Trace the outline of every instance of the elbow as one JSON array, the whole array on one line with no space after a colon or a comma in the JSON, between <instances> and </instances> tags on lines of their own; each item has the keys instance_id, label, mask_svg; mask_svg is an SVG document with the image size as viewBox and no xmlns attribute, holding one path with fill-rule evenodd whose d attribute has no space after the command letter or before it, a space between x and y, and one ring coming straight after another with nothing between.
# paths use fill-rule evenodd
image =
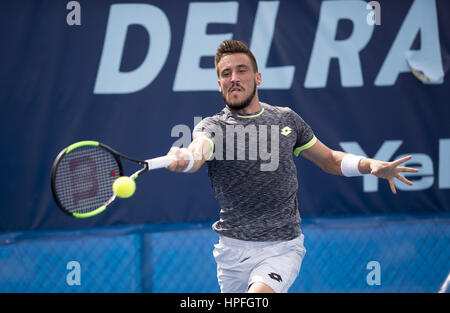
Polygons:
<instances>
[{"instance_id":1,"label":"elbow","mask_svg":"<svg viewBox=\"0 0 450 313\"><path fill-rule=\"evenodd\" d=\"M338 151L334 151L329 154L329 155L325 162L320 166L323 171L329 174L336 175L340 175L342 174L341 169L341 163L342 157L341 153L337 152Z\"/></svg>"}]
</instances>

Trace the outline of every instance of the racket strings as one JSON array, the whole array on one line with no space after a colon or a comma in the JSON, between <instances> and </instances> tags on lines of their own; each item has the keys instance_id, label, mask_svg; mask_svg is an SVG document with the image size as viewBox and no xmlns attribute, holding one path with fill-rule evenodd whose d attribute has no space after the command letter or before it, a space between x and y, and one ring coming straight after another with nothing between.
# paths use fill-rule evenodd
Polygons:
<instances>
[{"instance_id":1,"label":"racket strings","mask_svg":"<svg viewBox=\"0 0 450 313\"><path fill-rule=\"evenodd\" d=\"M63 156L57 167L55 179L56 195L64 209L70 213L88 213L98 208L106 203L113 195L112 187L114 180L121 175L119 163L112 154L103 148L96 146L86 146L78 148Z\"/></svg>"}]
</instances>

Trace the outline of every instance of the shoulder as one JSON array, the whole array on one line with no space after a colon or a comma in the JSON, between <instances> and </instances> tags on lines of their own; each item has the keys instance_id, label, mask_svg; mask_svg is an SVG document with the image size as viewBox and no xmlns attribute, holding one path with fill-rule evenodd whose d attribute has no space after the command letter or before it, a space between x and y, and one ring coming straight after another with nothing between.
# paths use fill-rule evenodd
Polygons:
<instances>
[{"instance_id":1,"label":"shoulder","mask_svg":"<svg viewBox=\"0 0 450 313\"><path fill-rule=\"evenodd\" d=\"M211 116L203 118L194 128L194 132L199 131L204 131L209 129L210 130L221 123L221 121L225 119L227 114L226 110L223 110Z\"/></svg>"},{"instance_id":2,"label":"shoulder","mask_svg":"<svg viewBox=\"0 0 450 313\"><path fill-rule=\"evenodd\" d=\"M303 132L308 129L311 128L299 114L289 107L285 107L277 106L267 105L267 110L272 111L274 115L276 114L283 123L287 123L292 125L296 128L298 132Z\"/></svg>"},{"instance_id":3,"label":"shoulder","mask_svg":"<svg viewBox=\"0 0 450 313\"><path fill-rule=\"evenodd\" d=\"M203 119L204 121L213 122L219 122L229 117L230 113L229 109L226 107L219 112L218 112L211 116L207 117Z\"/></svg>"},{"instance_id":4,"label":"shoulder","mask_svg":"<svg viewBox=\"0 0 450 313\"><path fill-rule=\"evenodd\" d=\"M264 110L271 114L278 116L281 118L285 119L288 118L296 118L297 115L298 117L298 114L296 113L289 107L278 106L270 105L266 103L262 103L263 107L264 105Z\"/></svg>"}]
</instances>

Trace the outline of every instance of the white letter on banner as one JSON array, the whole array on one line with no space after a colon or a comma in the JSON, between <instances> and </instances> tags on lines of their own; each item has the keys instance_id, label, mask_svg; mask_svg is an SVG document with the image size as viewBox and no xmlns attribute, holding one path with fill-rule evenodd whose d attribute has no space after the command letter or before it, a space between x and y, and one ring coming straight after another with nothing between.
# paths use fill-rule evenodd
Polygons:
<instances>
[{"instance_id":1,"label":"white letter on banner","mask_svg":"<svg viewBox=\"0 0 450 313\"><path fill-rule=\"evenodd\" d=\"M75 261L71 261L67 263L66 268L66 269L71 271L66 275L66 283L70 286L79 285L77 286L81 285L81 266L79 262Z\"/></svg>"},{"instance_id":2,"label":"white letter on banner","mask_svg":"<svg viewBox=\"0 0 450 313\"><path fill-rule=\"evenodd\" d=\"M442 189L449 189L450 187L450 139L440 139L439 142L439 188Z\"/></svg>"},{"instance_id":3,"label":"white letter on banner","mask_svg":"<svg viewBox=\"0 0 450 313\"><path fill-rule=\"evenodd\" d=\"M366 266L367 271L368 270L372 270L367 274L366 279L366 281L369 286L377 285L381 285L381 267L379 262L377 261L370 261Z\"/></svg>"},{"instance_id":4,"label":"white letter on banner","mask_svg":"<svg viewBox=\"0 0 450 313\"><path fill-rule=\"evenodd\" d=\"M306 88L322 88L326 86L330 62L331 58L337 58L339 61L341 82L344 87L354 87L363 86L363 80L359 52L366 46L370 39L374 30L374 26L368 25L366 21L367 12L366 8L367 2L356 0L344 0L342 1L323 1L321 8L317 30L310 60L304 84ZM342 19L348 19L352 21L353 25L353 31L350 37L344 40L335 40L338 23Z\"/></svg>"},{"instance_id":5,"label":"white letter on banner","mask_svg":"<svg viewBox=\"0 0 450 313\"><path fill-rule=\"evenodd\" d=\"M209 23L221 23L234 24L237 22L238 10L238 2L216 2L212 3L190 3L188 13L183 43L179 62L174 82L173 91L181 91L218 90L217 79L217 75L214 68L200 68L200 60L202 56L213 56L220 43L224 40L232 38L232 33L209 35L205 32Z\"/></svg>"},{"instance_id":6,"label":"white letter on banner","mask_svg":"<svg viewBox=\"0 0 450 313\"><path fill-rule=\"evenodd\" d=\"M72 10L67 15L66 19L67 25L71 26L74 25L81 25L81 7L79 2L77 1L71 1L67 3L66 8L68 10Z\"/></svg>"},{"instance_id":7,"label":"white letter on banner","mask_svg":"<svg viewBox=\"0 0 450 313\"><path fill-rule=\"evenodd\" d=\"M171 40L171 35L169 22L165 13L155 6L147 4L112 4L110 10L103 49L96 81L94 89L94 94L115 94L136 92L144 88L148 85L156 78L163 66L167 58ZM128 72L120 72L120 67L128 26L135 24L143 26L148 32L151 38L147 54L145 59L139 67L132 71Z\"/></svg>"},{"instance_id":8,"label":"white letter on banner","mask_svg":"<svg viewBox=\"0 0 450 313\"><path fill-rule=\"evenodd\" d=\"M381 7L378 1L371 1L366 5L366 9L372 11L367 15L366 19L366 22L370 25L381 25Z\"/></svg>"},{"instance_id":9,"label":"white letter on banner","mask_svg":"<svg viewBox=\"0 0 450 313\"><path fill-rule=\"evenodd\" d=\"M415 0L410 9L390 50L375 81L375 86L390 86L395 84L399 73L410 72L406 58L411 58L423 62L425 67L431 74L439 80L433 83L443 83L443 70L439 39L439 34L437 16L437 12L435 0ZM409 50L415 39L418 32L420 32L421 46L420 50Z\"/></svg>"},{"instance_id":10,"label":"white letter on banner","mask_svg":"<svg viewBox=\"0 0 450 313\"><path fill-rule=\"evenodd\" d=\"M401 145L403 141L399 140L386 140L377 152L373 158L384 161L389 161ZM371 175L363 175L363 192L378 192L378 177ZM345 152L363 156L368 157L357 142L341 142L340 145Z\"/></svg>"},{"instance_id":11,"label":"white letter on banner","mask_svg":"<svg viewBox=\"0 0 450 313\"><path fill-rule=\"evenodd\" d=\"M254 24L250 49L254 54L258 64L258 66L263 78L260 89L290 89L294 78L295 66L287 66L267 68L266 66L273 39L276 19L279 5L279 1L266 1L262 2L258 2L258 7Z\"/></svg>"}]
</instances>

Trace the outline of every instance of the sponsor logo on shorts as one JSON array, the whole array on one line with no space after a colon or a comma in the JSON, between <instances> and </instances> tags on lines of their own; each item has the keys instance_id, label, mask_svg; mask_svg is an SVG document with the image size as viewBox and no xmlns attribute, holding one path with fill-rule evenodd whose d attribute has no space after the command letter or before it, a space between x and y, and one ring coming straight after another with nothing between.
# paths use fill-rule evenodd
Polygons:
<instances>
[{"instance_id":1,"label":"sponsor logo on shorts","mask_svg":"<svg viewBox=\"0 0 450 313\"><path fill-rule=\"evenodd\" d=\"M281 282L282 280L281 276L279 274L275 273L271 272L273 273L268 274L268 276L272 279L277 280L275 281Z\"/></svg>"},{"instance_id":2,"label":"sponsor logo on shorts","mask_svg":"<svg viewBox=\"0 0 450 313\"><path fill-rule=\"evenodd\" d=\"M249 257L247 257L243 259L239 262L242 263L247 260L251 258Z\"/></svg>"}]
</instances>

